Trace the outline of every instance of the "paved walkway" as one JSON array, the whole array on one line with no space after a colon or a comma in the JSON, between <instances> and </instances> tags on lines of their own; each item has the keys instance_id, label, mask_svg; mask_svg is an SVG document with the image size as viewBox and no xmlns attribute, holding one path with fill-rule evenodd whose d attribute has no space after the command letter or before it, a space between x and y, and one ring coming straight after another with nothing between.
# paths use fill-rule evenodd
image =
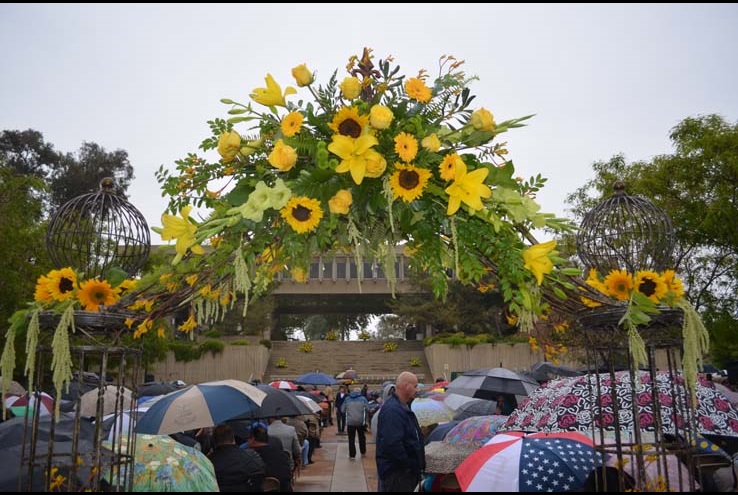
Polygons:
<instances>
[{"instance_id":1,"label":"paved walkway","mask_svg":"<svg viewBox=\"0 0 738 495\"><path fill-rule=\"evenodd\" d=\"M358 438L356 439L357 453L357 458L353 461L349 459L348 450L348 435L339 436L335 426L329 426L323 430L321 438L321 448L315 450L313 457L314 464L309 465L302 470L293 487L295 492L377 492L377 479L374 437L367 432L367 452L364 457L358 451Z\"/></svg>"}]
</instances>

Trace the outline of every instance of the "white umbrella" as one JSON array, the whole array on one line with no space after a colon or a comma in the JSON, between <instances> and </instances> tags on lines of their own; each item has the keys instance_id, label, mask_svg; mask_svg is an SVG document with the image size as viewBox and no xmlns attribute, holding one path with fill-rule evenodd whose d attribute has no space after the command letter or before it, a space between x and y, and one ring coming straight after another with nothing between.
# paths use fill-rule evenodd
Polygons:
<instances>
[{"instance_id":1,"label":"white umbrella","mask_svg":"<svg viewBox=\"0 0 738 495\"><path fill-rule=\"evenodd\" d=\"M107 385L100 395L100 389L94 389L83 394L80 399L80 414L83 416L92 417L97 416L97 411L98 401L102 400L102 416L108 415L118 411L131 408L132 400L132 391L124 387L119 387L112 385Z\"/></svg>"}]
</instances>

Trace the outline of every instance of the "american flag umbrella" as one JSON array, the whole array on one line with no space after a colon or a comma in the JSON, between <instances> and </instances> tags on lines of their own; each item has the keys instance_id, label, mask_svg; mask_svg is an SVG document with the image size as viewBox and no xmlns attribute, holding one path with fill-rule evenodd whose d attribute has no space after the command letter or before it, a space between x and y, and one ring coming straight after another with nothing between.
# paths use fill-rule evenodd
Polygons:
<instances>
[{"instance_id":1,"label":"american flag umbrella","mask_svg":"<svg viewBox=\"0 0 738 495\"><path fill-rule=\"evenodd\" d=\"M53 414L54 408L54 398L45 392L35 392L20 396L8 396L5 400L5 406L9 408L14 407L29 407L33 409L39 407L41 416Z\"/></svg>"},{"instance_id":2,"label":"american flag umbrella","mask_svg":"<svg viewBox=\"0 0 738 495\"><path fill-rule=\"evenodd\" d=\"M290 381L284 380L276 380L278 381L273 381L268 384L269 386L280 389L285 390L295 390L297 389L297 385Z\"/></svg>"},{"instance_id":3,"label":"american flag umbrella","mask_svg":"<svg viewBox=\"0 0 738 495\"><path fill-rule=\"evenodd\" d=\"M455 474L463 491L474 492L522 492L575 491L583 485L590 472L601 464L601 455L596 452L591 439L585 435L577 432L545 433L526 434L522 432L510 432L495 435L486 444L469 455L455 470Z\"/></svg>"}]
</instances>

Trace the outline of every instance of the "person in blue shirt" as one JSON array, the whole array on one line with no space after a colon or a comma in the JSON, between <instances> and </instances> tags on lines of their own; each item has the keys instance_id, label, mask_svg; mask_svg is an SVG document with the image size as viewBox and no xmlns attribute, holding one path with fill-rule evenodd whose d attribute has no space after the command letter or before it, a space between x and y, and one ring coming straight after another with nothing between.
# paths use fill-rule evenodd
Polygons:
<instances>
[{"instance_id":1,"label":"person in blue shirt","mask_svg":"<svg viewBox=\"0 0 738 495\"><path fill-rule=\"evenodd\" d=\"M385 492L413 492L418 485L425 467L424 441L420 425L410 406L417 393L418 379L416 375L410 372L402 372L397 378L394 392L391 393L382 406L378 422L376 436L376 461L379 479L379 490Z\"/></svg>"},{"instance_id":2,"label":"person in blue shirt","mask_svg":"<svg viewBox=\"0 0 738 495\"><path fill-rule=\"evenodd\" d=\"M359 440L359 449L362 456L366 454L366 437L365 426L368 418L369 408L367 397L363 396L359 387L356 387L348 397L343 401L342 408L345 415L348 434L349 446L349 457L352 461L356 456L356 449L355 440L357 433Z\"/></svg>"}]
</instances>

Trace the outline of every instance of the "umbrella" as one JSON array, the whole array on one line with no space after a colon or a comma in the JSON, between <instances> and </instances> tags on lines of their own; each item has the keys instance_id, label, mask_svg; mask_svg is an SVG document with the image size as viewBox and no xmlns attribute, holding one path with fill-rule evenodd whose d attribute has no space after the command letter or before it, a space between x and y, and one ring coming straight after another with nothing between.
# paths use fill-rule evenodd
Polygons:
<instances>
[{"instance_id":1,"label":"umbrella","mask_svg":"<svg viewBox=\"0 0 738 495\"><path fill-rule=\"evenodd\" d=\"M132 402L132 391L124 387L119 387L111 385L107 385L102 389L95 389L87 392L82 395L80 401L80 415L90 417L97 416L98 401L102 401L102 415L108 415L113 413L117 410L130 409Z\"/></svg>"},{"instance_id":2,"label":"umbrella","mask_svg":"<svg viewBox=\"0 0 738 495\"><path fill-rule=\"evenodd\" d=\"M93 441L95 432L92 424L86 421L79 421L79 425L75 428L75 417L73 413L61 413L57 422L52 414L39 417L36 428L37 442L47 442L52 436L52 428L54 442L73 441L76 435L77 439ZM21 445L25 434L26 441L30 443L33 425L29 419L27 425L25 417L16 417L0 422L0 446L7 447Z\"/></svg>"},{"instance_id":3,"label":"umbrella","mask_svg":"<svg viewBox=\"0 0 738 495\"><path fill-rule=\"evenodd\" d=\"M31 394L28 393L20 397L12 396L5 399L5 404L7 408L16 407L26 407L30 406L33 409L40 407L40 416L52 414L54 410L54 398L45 392L36 392ZM37 400L41 404L37 407Z\"/></svg>"},{"instance_id":4,"label":"umbrella","mask_svg":"<svg viewBox=\"0 0 738 495\"><path fill-rule=\"evenodd\" d=\"M445 405L443 401L434 400L429 398L417 398L412 401L411 408L417 419L420 426L427 426L433 424L445 422L453 419L453 411Z\"/></svg>"},{"instance_id":5,"label":"umbrella","mask_svg":"<svg viewBox=\"0 0 738 495\"><path fill-rule=\"evenodd\" d=\"M102 426L103 436L107 441L112 442L117 438L128 436L132 431L132 422L134 426L140 417L141 418L145 411L141 410L135 411L126 410L118 413L113 413L103 416L102 421Z\"/></svg>"},{"instance_id":6,"label":"umbrella","mask_svg":"<svg viewBox=\"0 0 738 495\"><path fill-rule=\"evenodd\" d=\"M212 463L204 454L195 448L186 446L166 435L157 435L137 434L136 438L133 473L133 491L142 492L161 492L168 491L191 492L219 492L217 481ZM124 437L122 445L122 450L127 453L128 439ZM117 478L117 472L113 471L112 476L113 481Z\"/></svg>"},{"instance_id":7,"label":"umbrella","mask_svg":"<svg viewBox=\"0 0 738 495\"><path fill-rule=\"evenodd\" d=\"M469 402L480 400L485 400L483 399L475 399L468 396L451 393L446 392L446 396L444 400L447 406L456 411L463 405Z\"/></svg>"},{"instance_id":8,"label":"umbrella","mask_svg":"<svg viewBox=\"0 0 738 495\"><path fill-rule=\"evenodd\" d=\"M474 452L456 468L455 474L463 491L506 492L539 491L575 491L582 486L592 470L602 464L600 455L597 455L591 439L583 434L575 432L525 434L520 431L496 435L485 445Z\"/></svg>"},{"instance_id":9,"label":"umbrella","mask_svg":"<svg viewBox=\"0 0 738 495\"><path fill-rule=\"evenodd\" d=\"M495 400L500 393L526 396L540 386L538 382L532 379L505 368L492 368L468 371L459 376L448 385L446 392L469 396L469 397Z\"/></svg>"},{"instance_id":10,"label":"umbrella","mask_svg":"<svg viewBox=\"0 0 738 495\"><path fill-rule=\"evenodd\" d=\"M303 396L305 395L294 394L294 397L298 399L305 404L308 409L314 414L316 413L321 414L322 409L314 399L307 397Z\"/></svg>"},{"instance_id":11,"label":"umbrella","mask_svg":"<svg viewBox=\"0 0 738 495\"><path fill-rule=\"evenodd\" d=\"M443 391L447 388L450 383L450 382L446 380L442 380L444 381L436 382L431 386L429 390L439 390Z\"/></svg>"},{"instance_id":12,"label":"umbrella","mask_svg":"<svg viewBox=\"0 0 738 495\"><path fill-rule=\"evenodd\" d=\"M8 380L8 387L7 394L19 396L24 395L26 392L25 388L18 382L14 380ZM4 378L0 376L0 391L2 386L4 382Z\"/></svg>"},{"instance_id":13,"label":"umbrella","mask_svg":"<svg viewBox=\"0 0 738 495\"><path fill-rule=\"evenodd\" d=\"M265 392L247 383L236 380L224 380L197 384L168 394L160 399L140 418L136 427L137 432L161 435L216 425L235 417L255 410L259 407L266 396Z\"/></svg>"},{"instance_id":14,"label":"umbrella","mask_svg":"<svg viewBox=\"0 0 738 495\"><path fill-rule=\"evenodd\" d=\"M326 374L318 372L313 372L311 373L304 374L295 379L294 382L298 384L321 385L335 385L339 383L338 381Z\"/></svg>"},{"instance_id":15,"label":"umbrella","mask_svg":"<svg viewBox=\"0 0 738 495\"><path fill-rule=\"evenodd\" d=\"M572 377L585 375L585 373L563 365L557 365L551 362L545 361L540 361L531 366L531 371L524 374L540 382L547 381L561 377Z\"/></svg>"},{"instance_id":16,"label":"umbrella","mask_svg":"<svg viewBox=\"0 0 738 495\"><path fill-rule=\"evenodd\" d=\"M137 387L137 397L156 396L165 395L178 389L175 385L170 382L147 382L142 384Z\"/></svg>"},{"instance_id":17,"label":"umbrella","mask_svg":"<svg viewBox=\"0 0 738 495\"><path fill-rule=\"evenodd\" d=\"M496 414L497 402L493 400L479 399L473 399L461 405L457 408L454 417L457 420L465 420L465 419L477 416L487 416Z\"/></svg>"},{"instance_id":18,"label":"umbrella","mask_svg":"<svg viewBox=\"0 0 738 495\"><path fill-rule=\"evenodd\" d=\"M273 381L268 384L269 386L280 389L287 390L296 390L298 386L294 383L290 381L283 380L279 380L277 381Z\"/></svg>"},{"instance_id":19,"label":"umbrella","mask_svg":"<svg viewBox=\"0 0 738 495\"><path fill-rule=\"evenodd\" d=\"M338 373L335 377L336 379L341 380L355 380L359 378L358 374L355 370L351 369Z\"/></svg>"},{"instance_id":20,"label":"umbrella","mask_svg":"<svg viewBox=\"0 0 738 495\"><path fill-rule=\"evenodd\" d=\"M531 394L509 417L504 429L534 431L591 431L593 427L614 431L619 423L621 431L653 431L656 427L654 404L658 404L661 414L663 433L675 433L675 428L684 428L686 424L685 414L687 410L686 399L689 395L681 375L661 372L655 374L656 392L654 396L652 379L648 372L639 372L640 386L632 391L629 371L615 372L615 382L614 387L610 374L592 375L550 381ZM738 412L727 399L705 380L700 378L696 388L697 406L696 410L697 430L702 434L738 436ZM633 413L633 401L638 411L637 423ZM599 387L600 397L594 396Z\"/></svg>"},{"instance_id":21,"label":"umbrella","mask_svg":"<svg viewBox=\"0 0 738 495\"><path fill-rule=\"evenodd\" d=\"M508 417L499 415L488 415L486 416L474 416L461 421L447 433L443 441L447 443L466 445L471 445L476 447L480 447L485 444L488 440L494 436L500 426L503 426Z\"/></svg>"},{"instance_id":22,"label":"umbrella","mask_svg":"<svg viewBox=\"0 0 738 495\"><path fill-rule=\"evenodd\" d=\"M442 441L445 437L448 432L461 422L453 419L444 423L438 424L424 439L426 446L431 442Z\"/></svg>"},{"instance_id":23,"label":"umbrella","mask_svg":"<svg viewBox=\"0 0 738 495\"><path fill-rule=\"evenodd\" d=\"M312 414L310 409L300 400L294 395L284 390L267 385L259 385L255 386L266 394L266 395L259 407L246 413L233 418L234 419L260 419L273 417L292 416L298 416L306 414Z\"/></svg>"},{"instance_id":24,"label":"umbrella","mask_svg":"<svg viewBox=\"0 0 738 495\"><path fill-rule=\"evenodd\" d=\"M317 403L321 403L325 400L325 396L304 391L296 391L291 393L295 394L294 395L308 398Z\"/></svg>"}]
</instances>

